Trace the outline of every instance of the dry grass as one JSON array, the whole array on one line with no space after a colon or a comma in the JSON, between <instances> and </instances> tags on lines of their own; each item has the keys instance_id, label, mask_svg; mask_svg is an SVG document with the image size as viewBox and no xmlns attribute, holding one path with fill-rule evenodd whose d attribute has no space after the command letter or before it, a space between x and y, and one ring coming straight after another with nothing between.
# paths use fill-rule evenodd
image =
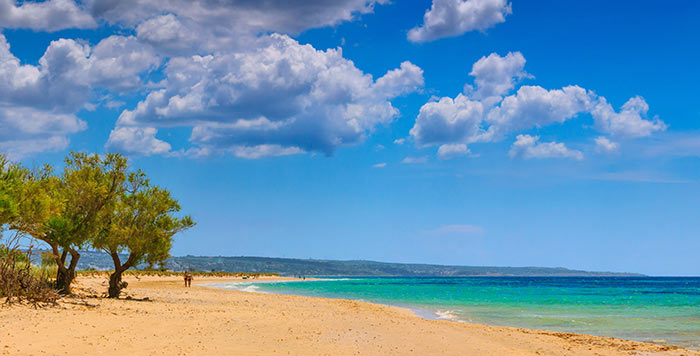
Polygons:
<instances>
[{"instance_id":1,"label":"dry grass","mask_svg":"<svg viewBox=\"0 0 700 356\"><path fill-rule=\"evenodd\" d=\"M2 247L3 251L0 254L0 298L4 298L4 303L7 304L27 302L31 304L35 307L57 305L58 293L52 288L52 284L50 278L53 269L49 268L39 268L30 264L28 256L17 248Z\"/></svg>"}]
</instances>

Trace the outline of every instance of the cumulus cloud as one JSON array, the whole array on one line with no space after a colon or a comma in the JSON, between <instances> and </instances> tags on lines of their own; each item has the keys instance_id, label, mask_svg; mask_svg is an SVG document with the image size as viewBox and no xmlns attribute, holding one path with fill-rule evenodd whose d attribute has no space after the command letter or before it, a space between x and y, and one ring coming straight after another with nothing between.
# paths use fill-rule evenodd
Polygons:
<instances>
[{"instance_id":1,"label":"cumulus cloud","mask_svg":"<svg viewBox=\"0 0 700 356\"><path fill-rule=\"evenodd\" d=\"M184 55L190 53L194 49L199 47L202 42L201 38L196 30L186 26L173 14L165 14L147 20L139 24L136 28L137 37L141 41L150 45L164 53L170 55Z\"/></svg>"},{"instance_id":2,"label":"cumulus cloud","mask_svg":"<svg viewBox=\"0 0 700 356\"><path fill-rule=\"evenodd\" d=\"M264 157L277 156L284 156L304 153L304 151L297 147L285 147L278 145L262 144L264 145L248 146L235 146L231 148L233 154L237 157L249 159L256 159Z\"/></svg>"},{"instance_id":3,"label":"cumulus cloud","mask_svg":"<svg viewBox=\"0 0 700 356\"><path fill-rule=\"evenodd\" d=\"M454 99L447 97L443 97L439 101L427 103L421 107L414 126L409 132L414 138L417 145L422 146L445 143L454 143L473 142L478 135L482 132L481 127L481 123L483 119L484 111L483 105L478 101L474 101L461 94Z\"/></svg>"},{"instance_id":4,"label":"cumulus cloud","mask_svg":"<svg viewBox=\"0 0 700 356\"><path fill-rule=\"evenodd\" d=\"M376 80L354 66L352 62L344 58L340 49L318 50L309 45L302 45L288 36L275 34L261 39L256 46L247 51L171 59L164 71L167 77L167 87L152 92L132 110L124 110L118 120L118 126L193 126L190 141L207 152L223 152L235 147L252 147L266 145L332 154L336 147L359 142L378 125L390 123L399 114L389 100L399 95L416 90L423 85L422 70L408 61ZM258 155L247 155L254 159Z\"/></svg>"},{"instance_id":5,"label":"cumulus cloud","mask_svg":"<svg viewBox=\"0 0 700 356\"><path fill-rule=\"evenodd\" d=\"M562 123L588 110L595 99L595 95L591 92L577 86L568 86L561 89L548 90L538 86L521 86L516 94L505 97L499 105L489 112L486 119L499 134L532 128L546 126L556 123Z\"/></svg>"},{"instance_id":6,"label":"cumulus cloud","mask_svg":"<svg viewBox=\"0 0 700 356\"><path fill-rule=\"evenodd\" d=\"M78 43L72 40L60 40L52 42L39 61L39 66L27 65L22 65L17 57L11 53L9 44L1 33L0 36L0 102L6 106L25 106L48 110L74 111L85 105L89 87L85 77L82 72L83 68L88 62L89 47Z\"/></svg>"},{"instance_id":7,"label":"cumulus cloud","mask_svg":"<svg viewBox=\"0 0 700 356\"><path fill-rule=\"evenodd\" d=\"M160 59L150 46L145 45L132 36L110 36L100 41L92 50L89 61L82 71L87 76L86 80L93 87L107 88L113 91L127 91L139 89L143 85L140 74L159 67Z\"/></svg>"},{"instance_id":8,"label":"cumulus cloud","mask_svg":"<svg viewBox=\"0 0 700 356\"><path fill-rule=\"evenodd\" d=\"M242 49L255 40L258 35L273 32L288 34L297 34L308 29L336 25L342 22L352 20L358 16L372 12L376 4L384 4L385 0L351 0L329 1L316 0L298 1L273 0L265 1L235 1L171 0L154 1L148 0L86 0L86 6L94 17L102 19L109 23L129 28L136 28L137 36L165 53L178 54L210 52L234 49Z\"/></svg>"},{"instance_id":9,"label":"cumulus cloud","mask_svg":"<svg viewBox=\"0 0 700 356\"><path fill-rule=\"evenodd\" d=\"M460 156L470 155L471 153L466 144L444 144L439 147L438 152L438 157L443 160L454 158Z\"/></svg>"},{"instance_id":10,"label":"cumulus cloud","mask_svg":"<svg viewBox=\"0 0 700 356\"><path fill-rule=\"evenodd\" d=\"M6 107L0 106L0 152L7 154L10 159L16 160L32 154L44 151L54 151L66 148L69 143L68 135L83 131L86 127L86 123L72 114L60 114L48 113L30 108L16 107Z\"/></svg>"},{"instance_id":11,"label":"cumulus cloud","mask_svg":"<svg viewBox=\"0 0 700 356\"><path fill-rule=\"evenodd\" d=\"M83 29L96 27L97 23L90 14L86 12L73 0L49 0L41 2L29 1L25 1L19 3L13 0L0 0L0 28L18 28L49 32L72 28L78 28Z\"/></svg>"},{"instance_id":12,"label":"cumulus cloud","mask_svg":"<svg viewBox=\"0 0 700 356\"><path fill-rule=\"evenodd\" d=\"M398 138L393 141L394 144L399 145L403 145L405 142L405 138Z\"/></svg>"},{"instance_id":13,"label":"cumulus cloud","mask_svg":"<svg viewBox=\"0 0 700 356\"><path fill-rule=\"evenodd\" d=\"M66 149L69 143L69 138L58 136L52 136L45 138L37 138L16 140L0 141L0 151L7 156L10 161L15 161L27 156L41 152L54 151L58 151Z\"/></svg>"},{"instance_id":14,"label":"cumulus cloud","mask_svg":"<svg viewBox=\"0 0 700 356\"><path fill-rule=\"evenodd\" d=\"M87 104L91 88L102 88L117 90L137 89L141 82L139 74L157 65L160 61L149 48L137 42L133 37L112 36L100 41L92 51L89 45L68 39L52 41L39 61L39 66L21 65L19 59L11 53L9 44L0 33L0 101L6 104L69 112L75 112Z\"/></svg>"},{"instance_id":15,"label":"cumulus cloud","mask_svg":"<svg viewBox=\"0 0 700 356\"><path fill-rule=\"evenodd\" d=\"M595 121L594 130L614 136L628 138L644 137L665 129L666 125L659 118L647 119L648 104L640 97L634 97L624 104L620 112L616 112L603 96L599 96L592 91L575 85L566 86L560 89L548 89L534 85L523 85L511 94L521 78L532 78L524 69L525 59L520 52L512 52L504 56L493 54L481 58L473 66L470 75L474 77L474 85L466 85L465 90L454 98L446 97L431 100L422 106L410 133L418 147L439 145L438 156L442 157L459 145L465 145L500 141L513 134L563 123L585 114L591 115ZM521 135L510 155L534 158L557 154L577 158L580 152L567 150L563 144L551 143L536 143L535 136ZM529 141L532 147L524 146Z\"/></svg>"},{"instance_id":16,"label":"cumulus cloud","mask_svg":"<svg viewBox=\"0 0 700 356\"><path fill-rule=\"evenodd\" d=\"M431 8L425 12L422 25L409 31L407 37L411 42L427 42L442 38L457 36L475 30L483 31L497 24L505 21L505 17L512 13L511 4L506 0L433 0Z\"/></svg>"},{"instance_id":17,"label":"cumulus cloud","mask_svg":"<svg viewBox=\"0 0 700 356\"><path fill-rule=\"evenodd\" d=\"M157 128L173 126L192 127L191 147L181 151L193 156L224 152L246 158L315 152L330 154L339 146L359 142L379 125L390 123L400 114L391 104L391 99L417 90L423 86L423 72L408 61L378 78L362 72L337 49L318 51L309 45L302 45L284 34L296 34L311 28L333 26L369 13L386 0L357 0L292 2L279 0L264 1L116 0L51 0L41 3L0 0L0 27L54 31L59 29L95 27L97 22L115 25L134 35L108 37L93 47L81 40L63 39L52 42L37 65L23 65L11 54L6 39L0 34L0 108L28 108L54 115L73 115L82 109L93 110L102 102L109 108L118 108L126 92L143 90L148 94L135 106L123 111L105 147L144 154L172 153L168 143L155 138ZM158 83L143 84L144 74L158 68L163 61L168 64L163 71L165 78Z\"/></svg>"},{"instance_id":18,"label":"cumulus cloud","mask_svg":"<svg viewBox=\"0 0 700 356\"><path fill-rule=\"evenodd\" d=\"M609 153L617 151L619 147L619 143L613 142L607 138L603 136L599 136L594 139L596 150L600 153Z\"/></svg>"},{"instance_id":19,"label":"cumulus cloud","mask_svg":"<svg viewBox=\"0 0 700 356\"><path fill-rule=\"evenodd\" d=\"M658 131L664 131L668 126L657 118L650 120L646 120L645 118L649 108L645 100L641 97L637 96L630 99L623 105L621 112L616 112L608 102L602 97L591 112L595 121L596 128L600 131L615 136L633 138L646 137Z\"/></svg>"},{"instance_id":20,"label":"cumulus cloud","mask_svg":"<svg viewBox=\"0 0 700 356\"><path fill-rule=\"evenodd\" d=\"M212 27L227 26L238 26L237 21L256 30L297 33L310 28L332 26L342 22L352 20L355 16L372 12L375 4L382 4L387 1L361 0L343 0L330 2L321 0L293 1L278 0L262 1L233 1L167 0L158 1L142 0L85 0L87 6L95 17L103 18L112 23L119 23L129 26L136 25L144 20L163 13L173 13L206 23L208 21Z\"/></svg>"},{"instance_id":21,"label":"cumulus cloud","mask_svg":"<svg viewBox=\"0 0 700 356\"><path fill-rule=\"evenodd\" d=\"M512 158L535 159L554 158L569 158L577 160L583 160L583 153L577 150L573 150L566 147L564 143L550 142L538 142L540 137L539 136L523 135L518 135L509 152L509 156Z\"/></svg>"},{"instance_id":22,"label":"cumulus cloud","mask_svg":"<svg viewBox=\"0 0 700 356\"><path fill-rule=\"evenodd\" d=\"M155 137L157 130L151 127L119 127L112 131L106 144L106 148L111 151L121 152L131 154L147 155L168 153L171 148L170 144Z\"/></svg>"},{"instance_id":23,"label":"cumulus cloud","mask_svg":"<svg viewBox=\"0 0 700 356\"><path fill-rule=\"evenodd\" d=\"M489 101L494 103L500 101L500 97L513 89L519 79L533 77L523 70L526 62L523 55L519 52L510 52L503 57L495 53L483 57L476 62L472 67L470 75L474 77L474 82L476 86L476 91L471 85L465 85L465 93L469 93L473 91L472 96L483 101Z\"/></svg>"},{"instance_id":24,"label":"cumulus cloud","mask_svg":"<svg viewBox=\"0 0 700 356\"><path fill-rule=\"evenodd\" d=\"M92 49L86 44L74 40L62 39L51 42L36 66L23 64L11 53L9 44L4 36L0 34L0 123L0 140L11 140L13 146L24 140L31 149L12 149L14 156L39 152L41 146L36 142L48 142L46 146L47 150L67 145L69 135L84 130L87 124L75 116L75 112L93 105L89 102L92 89L101 88L118 91L138 88L140 81L139 73L158 64L158 59L147 47L136 42L135 38L131 37L112 36L103 40ZM8 143L1 146L10 153Z\"/></svg>"}]
</instances>

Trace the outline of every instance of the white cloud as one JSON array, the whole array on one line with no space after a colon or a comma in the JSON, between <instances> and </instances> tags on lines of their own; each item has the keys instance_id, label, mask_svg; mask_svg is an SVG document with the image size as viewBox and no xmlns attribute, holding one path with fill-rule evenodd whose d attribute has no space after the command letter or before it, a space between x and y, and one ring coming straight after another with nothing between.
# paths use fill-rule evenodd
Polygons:
<instances>
[{"instance_id":1,"label":"white cloud","mask_svg":"<svg viewBox=\"0 0 700 356\"><path fill-rule=\"evenodd\" d=\"M554 158L569 158L577 160L582 160L583 156L582 152L567 148L564 143L550 142L539 142L539 136L522 135L518 135L509 152L509 156L512 158L535 159Z\"/></svg>"},{"instance_id":2,"label":"white cloud","mask_svg":"<svg viewBox=\"0 0 700 356\"><path fill-rule=\"evenodd\" d=\"M53 151L63 149L69 144L68 135L83 131L86 127L86 123L72 114L55 114L24 107L6 107L0 106L0 153L6 153L12 160L20 159L28 155L44 151Z\"/></svg>"},{"instance_id":3,"label":"white cloud","mask_svg":"<svg viewBox=\"0 0 700 356\"><path fill-rule=\"evenodd\" d=\"M374 168L383 168L387 166L387 163L383 162L382 163L378 163L371 166Z\"/></svg>"},{"instance_id":4,"label":"white cloud","mask_svg":"<svg viewBox=\"0 0 700 356\"><path fill-rule=\"evenodd\" d=\"M390 123L399 113L388 101L398 95L415 90L423 85L422 70L409 62L403 62L401 66L374 81L372 76L364 73L343 57L340 49L318 50L309 45L302 45L285 35L274 35L260 39L255 46L244 52L222 53L213 55L171 59L164 71L167 77L167 87L152 92L132 110L123 111L118 122L118 126L193 126L191 142L201 148L208 147L208 152L224 152L233 147L244 146L275 145L332 154L336 147L359 142L378 125Z\"/></svg>"},{"instance_id":5,"label":"white cloud","mask_svg":"<svg viewBox=\"0 0 700 356\"><path fill-rule=\"evenodd\" d=\"M5 153L10 161L15 161L27 156L41 152L52 151L58 151L66 149L69 143L68 138L59 136L53 136L45 138L37 138L17 140L0 141L0 152Z\"/></svg>"},{"instance_id":6,"label":"white cloud","mask_svg":"<svg viewBox=\"0 0 700 356\"><path fill-rule=\"evenodd\" d=\"M561 89L548 90L538 86L521 86L516 94L505 97L499 105L489 112L487 119L496 133L500 134L547 126L556 123L562 123L588 110L595 99L595 94L577 86L568 86Z\"/></svg>"},{"instance_id":7,"label":"white cloud","mask_svg":"<svg viewBox=\"0 0 700 356\"><path fill-rule=\"evenodd\" d=\"M291 2L283 0L257 1L212 1L166 0L157 1L145 0L84 0L94 17L102 18L112 23L117 23L127 26L134 26L149 18L165 13L173 13L212 27L224 27L247 26L253 31L270 31L296 33L312 28L330 26L352 20L355 16L372 12L375 4L382 4L387 1L359 0L341 0L337 1L311 0L299 2ZM226 27L219 29L225 31Z\"/></svg>"},{"instance_id":8,"label":"white cloud","mask_svg":"<svg viewBox=\"0 0 700 356\"><path fill-rule=\"evenodd\" d=\"M470 155L471 153L466 144L444 144L439 147L438 152L438 157L441 159L449 159L454 158L460 156Z\"/></svg>"},{"instance_id":9,"label":"white cloud","mask_svg":"<svg viewBox=\"0 0 700 356\"><path fill-rule=\"evenodd\" d=\"M232 149L233 154L237 157L249 159L256 159L264 157L292 155L306 153L298 147L284 147L280 145L276 145L262 144L264 145L250 146L234 146Z\"/></svg>"},{"instance_id":10,"label":"white cloud","mask_svg":"<svg viewBox=\"0 0 700 356\"><path fill-rule=\"evenodd\" d=\"M475 234L477 235L485 233L485 229L480 226L468 224L452 224L450 225L444 225L434 229L426 231L429 234L434 235L457 234Z\"/></svg>"},{"instance_id":11,"label":"white cloud","mask_svg":"<svg viewBox=\"0 0 700 356\"><path fill-rule=\"evenodd\" d=\"M460 93L454 100L448 97L444 97L436 102L429 102L422 106L414 126L409 132L414 138L417 145L422 146L445 143L453 143L472 142L475 137L482 132L481 127L481 123L483 119L484 111L483 105L477 101L473 101Z\"/></svg>"},{"instance_id":12,"label":"white cloud","mask_svg":"<svg viewBox=\"0 0 700 356\"><path fill-rule=\"evenodd\" d=\"M155 137L157 130L151 127L120 127L111 131L109 138L105 146L110 151L122 152L124 153L145 155L169 153L171 145Z\"/></svg>"},{"instance_id":13,"label":"white cloud","mask_svg":"<svg viewBox=\"0 0 700 356\"><path fill-rule=\"evenodd\" d=\"M86 44L67 39L52 41L39 61L39 65L24 65L11 53L9 44L4 36L0 33L0 123L0 139L12 139L13 145L22 140L26 140L31 149L17 150L15 155L22 153L29 154L39 152L41 146L34 143L52 139L51 144L46 144L47 151L68 142L67 136L85 129L87 124L76 117L75 113L84 108L90 110L96 106L90 101L93 88L100 88L118 91L139 88L141 82L139 74L157 65L158 59L149 48L137 42L134 37L113 36L103 40L92 49Z\"/></svg>"},{"instance_id":14,"label":"white cloud","mask_svg":"<svg viewBox=\"0 0 700 356\"><path fill-rule=\"evenodd\" d=\"M75 116L71 114L57 114L21 107L4 107L0 106L0 140L16 140L26 138L36 138L54 136L63 136L82 131L86 128L86 123Z\"/></svg>"},{"instance_id":15,"label":"white cloud","mask_svg":"<svg viewBox=\"0 0 700 356\"><path fill-rule=\"evenodd\" d=\"M497 24L505 21L505 17L512 12L510 3L506 0L433 0L431 8L425 13L422 25L412 29L408 32L408 39L413 42L427 42L446 37L458 36L464 33L475 30L483 31Z\"/></svg>"},{"instance_id":16,"label":"white cloud","mask_svg":"<svg viewBox=\"0 0 700 356\"><path fill-rule=\"evenodd\" d=\"M647 120L644 119L649 109L648 105L642 97L637 96L630 99L622 106L622 110L619 113L615 112L611 105L602 97L591 112L595 120L596 127L599 131L616 136L632 138L646 137L657 131L664 131L668 126L659 119Z\"/></svg>"},{"instance_id":17,"label":"white cloud","mask_svg":"<svg viewBox=\"0 0 700 356\"><path fill-rule=\"evenodd\" d=\"M603 136L599 136L594 139L595 144L596 146L596 150L601 153L607 153L616 152L619 148L619 144L615 142L610 141L609 139Z\"/></svg>"},{"instance_id":18,"label":"white cloud","mask_svg":"<svg viewBox=\"0 0 700 356\"><path fill-rule=\"evenodd\" d=\"M202 39L198 34L198 32L182 24L174 14L166 14L161 16L155 17L143 22L136 27L137 36L139 40L152 46L162 52L169 55L181 55L192 54L193 49L200 47L202 43Z\"/></svg>"},{"instance_id":19,"label":"white cloud","mask_svg":"<svg viewBox=\"0 0 700 356\"><path fill-rule=\"evenodd\" d=\"M415 164L426 163L428 159L427 157L423 156L421 157L405 157L402 161L402 163L407 164Z\"/></svg>"},{"instance_id":20,"label":"white cloud","mask_svg":"<svg viewBox=\"0 0 700 356\"><path fill-rule=\"evenodd\" d=\"M10 51L10 47L4 36L0 33L0 103L7 106L24 106L47 110L58 110L66 112L78 110L86 103L89 88L82 73L82 68L86 65L89 48L72 40L63 40L53 41L39 61L39 66L27 65L21 65L19 60Z\"/></svg>"},{"instance_id":21,"label":"white cloud","mask_svg":"<svg viewBox=\"0 0 700 356\"><path fill-rule=\"evenodd\" d=\"M153 45L165 53L174 54L188 54L236 49L241 50L254 41L259 35L273 32L289 34L297 34L307 29L331 26L354 19L359 15L371 13L376 4L384 4L386 0L348 0L330 1L318 0L296 1L277 0L261 1L237 1L145 0L85 0L86 6L95 17L128 28L135 28L139 38Z\"/></svg>"},{"instance_id":22,"label":"white cloud","mask_svg":"<svg viewBox=\"0 0 700 356\"><path fill-rule=\"evenodd\" d=\"M95 28L97 24L90 14L85 12L78 4L72 0L49 0L41 2L29 1L18 3L13 0L0 0L0 28L19 28L51 32L71 28Z\"/></svg>"},{"instance_id":23,"label":"white cloud","mask_svg":"<svg viewBox=\"0 0 700 356\"><path fill-rule=\"evenodd\" d=\"M143 84L139 74L157 68L161 60L150 47L141 43L133 36L126 37L122 36L111 36L102 40L93 48L88 63L82 72L87 76L86 81L90 83L91 87L107 88L114 91L128 91L140 89Z\"/></svg>"},{"instance_id":24,"label":"white cloud","mask_svg":"<svg viewBox=\"0 0 700 356\"><path fill-rule=\"evenodd\" d=\"M475 86L466 85L464 93L458 94L454 99L447 97L432 99L422 106L410 133L418 147L438 145L464 145L499 141L510 135L566 122L583 114L590 114L595 120L595 129L599 132L626 138L644 137L665 129L666 125L658 117L651 120L645 119L648 106L642 98L635 97L626 102L619 113L615 112L604 97L596 95L593 91L574 85L549 90L540 86L526 85L519 87L515 93L502 97L514 89L519 79L532 77L524 71L525 58L518 51L502 57L496 54L483 57L473 65L470 75L474 77ZM541 143L531 149L521 151L531 156L554 154L559 149L561 154L568 154L563 144ZM451 146L438 149L438 156L444 156ZM580 152L572 151L570 158L576 158ZM517 147L511 154L521 154Z\"/></svg>"},{"instance_id":25,"label":"white cloud","mask_svg":"<svg viewBox=\"0 0 700 356\"><path fill-rule=\"evenodd\" d=\"M470 75L474 77L474 82L477 88L472 95L473 97L481 100L496 101L500 101L500 97L513 89L517 81L523 78L532 78L524 69L526 61L523 55L519 52L509 52L504 58L495 53L483 57L476 62L472 67ZM470 86L465 86L465 94L474 89Z\"/></svg>"},{"instance_id":26,"label":"white cloud","mask_svg":"<svg viewBox=\"0 0 700 356\"><path fill-rule=\"evenodd\" d=\"M416 91L423 86L424 82L423 75L423 70L410 62L406 61L401 63L400 68L388 71L385 75L377 79L373 89L385 96L391 98Z\"/></svg>"},{"instance_id":27,"label":"white cloud","mask_svg":"<svg viewBox=\"0 0 700 356\"><path fill-rule=\"evenodd\" d=\"M92 49L86 44L69 39L61 39L52 41L39 61L39 66L21 65L19 60L11 53L9 44L0 33L0 101L6 105L27 106L41 109L74 112L84 107L88 100L92 88L104 88L118 91L138 89L141 83L139 74L156 66L160 61L149 48L137 42L134 37L111 36L101 41Z\"/></svg>"},{"instance_id":28,"label":"white cloud","mask_svg":"<svg viewBox=\"0 0 700 356\"><path fill-rule=\"evenodd\" d=\"M403 145L405 142L405 138L398 138L393 141L394 144L399 145Z\"/></svg>"}]
</instances>

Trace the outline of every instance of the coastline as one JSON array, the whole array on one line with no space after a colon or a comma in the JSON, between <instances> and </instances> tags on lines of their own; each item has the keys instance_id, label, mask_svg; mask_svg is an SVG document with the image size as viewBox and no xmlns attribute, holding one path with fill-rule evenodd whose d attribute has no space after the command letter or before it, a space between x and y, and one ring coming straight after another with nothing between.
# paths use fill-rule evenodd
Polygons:
<instances>
[{"instance_id":1,"label":"coastline","mask_svg":"<svg viewBox=\"0 0 700 356\"><path fill-rule=\"evenodd\" d=\"M0 307L0 315L4 321L0 326L0 354L15 355L124 355L195 355L216 354L269 355L511 355L700 355L696 352L676 347L587 335L484 325L423 318L408 309L360 301L277 294L255 293L204 287L210 283L244 281L236 278L203 278L195 280L193 288L184 288L179 277L129 277L127 293L134 298L148 297L149 301L101 299L97 298L67 299L58 308L34 309L28 306ZM80 278L79 283L82 293L90 294L103 288L104 278ZM275 279L267 277L252 282Z\"/></svg>"}]
</instances>

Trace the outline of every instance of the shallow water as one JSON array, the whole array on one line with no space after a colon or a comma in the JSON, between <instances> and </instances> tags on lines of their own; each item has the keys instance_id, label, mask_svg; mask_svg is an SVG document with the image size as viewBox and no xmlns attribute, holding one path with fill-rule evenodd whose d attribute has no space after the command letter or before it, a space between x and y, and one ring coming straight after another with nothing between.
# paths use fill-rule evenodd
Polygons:
<instances>
[{"instance_id":1,"label":"shallow water","mask_svg":"<svg viewBox=\"0 0 700 356\"><path fill-rule=\"evenodd\" d=\"M425 316L460 321L610 336L642 341L663 340L671 344L700 350L700 278L557 277L479 277L463 278L441 277L437 278L348 278L300 283L289 282L257 284L247 283L226 286L232 288L253 291L363 300L412 308Z\"/></svg>"}]
</instances>

